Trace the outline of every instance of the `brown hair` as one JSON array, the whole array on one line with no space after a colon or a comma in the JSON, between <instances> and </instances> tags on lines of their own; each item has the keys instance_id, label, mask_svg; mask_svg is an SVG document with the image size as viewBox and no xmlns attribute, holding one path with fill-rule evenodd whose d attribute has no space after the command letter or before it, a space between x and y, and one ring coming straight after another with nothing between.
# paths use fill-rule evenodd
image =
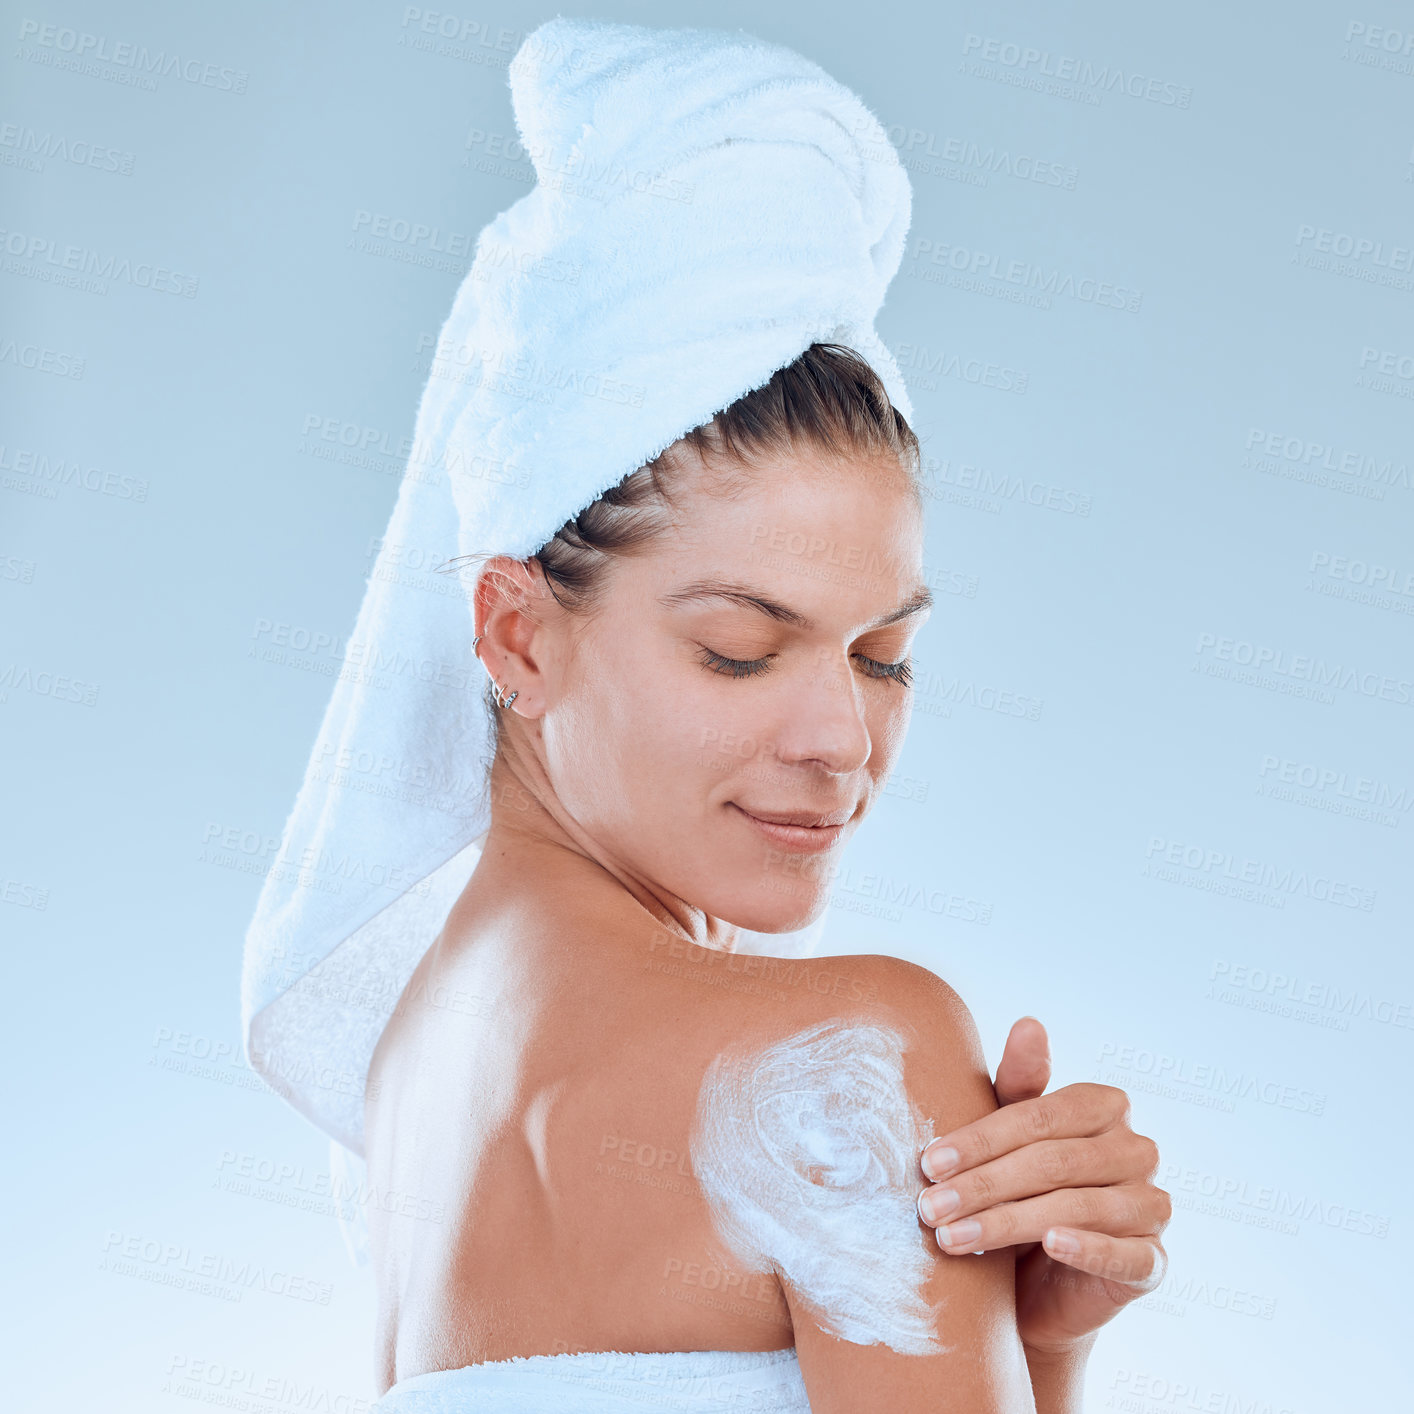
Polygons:
<instances>
[{"instance_id":1,"label":"brown hair","mask_svg":"<svg viewBox=\"0 0 1414 1414\"><path fill-rule=\"evenodd\" d=\"M666 530L671 523L672 481L685 468L689 449L705 464L751 469L760 457L787 454L802 443L841 461L894 457L918 497L919 442L903 415L893 407L879 375L856 351L838 344L812 343L798 358L634 471L569 520L533 555L556 602L571 612L588 612L596 601L610 557L633 554ZM500 719L488 680L484 699L498 734Z\"/></svg>"}]
</instances>

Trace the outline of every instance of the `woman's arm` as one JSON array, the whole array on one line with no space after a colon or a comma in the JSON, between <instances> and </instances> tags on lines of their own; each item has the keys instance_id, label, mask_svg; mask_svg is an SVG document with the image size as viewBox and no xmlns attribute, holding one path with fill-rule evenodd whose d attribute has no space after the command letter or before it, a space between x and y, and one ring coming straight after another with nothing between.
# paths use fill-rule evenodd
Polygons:
<instances>
[{"instance_id":1,"label":"woman's arm","mask_svg":"<svg viewBox=\"0 0 1414 1414\"><path fill-rule=\"evenodd\" d=\"M1085 1370L1094 1335L1077 1342L1066 1351L1056 1354L1044 1354L1027 1349L1027 1360L1035 1403L1036 1414L1082 1414Z\"/></svg>"},{"instance_id":2,"label":"woman's arm","mask_svg":"<svg viewBox=\"0 0 1414 1414\"><path fill-rule=\"evenodd\" d=\"M1073 1347L1087 1355L1096 1331L1129 1303L1160 1284L1168 1262L1160 1237L1171 1215L1169 1194L1152 1183L1158 1167L1157 1145L1131 1129L1128 1096L1114 1086L1078 1083L1043 1096L1051 1071L1045 1028L1036 1018L1022 1018L1012 1027L993 1086L1000 1108L929 1143L923 1154L921 1216L938 1230L938 1245L951 1254L1016 1247L1018 1320L1028 1355L1061 1356ZM1057 1240L1070 1236L1076 1249L1064 1251ZM958 1200L944 1212L928 1204L945 1205L954 1194ZM958 1228L969 1219L977 1228Z\"/></svg>"}]
</instances>

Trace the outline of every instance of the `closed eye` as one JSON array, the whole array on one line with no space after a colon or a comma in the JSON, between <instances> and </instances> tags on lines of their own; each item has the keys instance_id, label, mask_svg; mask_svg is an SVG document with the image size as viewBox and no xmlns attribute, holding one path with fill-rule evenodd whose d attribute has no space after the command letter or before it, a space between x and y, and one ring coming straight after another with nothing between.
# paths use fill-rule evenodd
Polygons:
<instances>
[{"instance_id":1,"label":"closed eye","mask_svg":"<svg viewBox=\"0 0 1414 1414\"><path fill-rule=\"evenodd\" d=\"M868 676L891 679L905 686L910 686L912 679L911 658L906 658L894 663L882 663L860 654L852 655L862 663Z\"/></svg>"},{"instance_id":2,"label":"closed eye","mask_svg":"<svg viewBox=\"0 0 1414 1414\"><path fill-rule=\"evenodd\" d=\"M772 655L754 660L741 660L730 658L715 652L703 645L701 662L712 671L738 678L758 675L769 670ZM857 653L852 655L862 666L867 677L878 679L890 679L904 686L911 685L912 678L911 659L907 658L894 663L884 663Z\"/></svg>"},{"instance_id":3,"label":"closed eye","mask_svg":"<svg viewBox=\"0 0 1414 1414\"><path fill-rule=\"evenodd\" d=\"M740 678L759 674L767 670L770 662L770 656L754 660L740 660L729 658L703 646L702 653L702 660L707 667L716 672Z\"/></svg>"}]
</instances>

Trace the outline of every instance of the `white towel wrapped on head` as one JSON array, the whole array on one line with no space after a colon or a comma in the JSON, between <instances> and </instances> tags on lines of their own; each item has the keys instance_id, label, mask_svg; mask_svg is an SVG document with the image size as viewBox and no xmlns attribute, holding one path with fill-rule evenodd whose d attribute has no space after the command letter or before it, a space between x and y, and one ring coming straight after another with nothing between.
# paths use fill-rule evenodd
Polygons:
<instances>
[{"instance_id":1,"label":"white towel wrapped on head","mask_svg":"<svg viewBox=\"0 0 1414 1414\"><path fill-rule=\"evenodd\" d=\"M516 124L537 171L537 186L484 229L437 346L417 415L413 451L305 777L246 938L242 1023L249 1062L292 1104L345 1146L361 1154L364 1080L373 1049L398 997L472 871L490 817L485 780L492 745L480 697L485 675L472 652L471 579L408 572L409 557L531 553L606 489L791 362L813 342L842 342L865 356L906 418L912 414L902 375L872 326L902 255L910 214L910 186L882 127L855 95L801 55L737 31L669 30L557 18L531 33L509 67ZM800 933L754 938L744 950L802 954L817 940L821 921Z\"/></svg>"}]
</instances>

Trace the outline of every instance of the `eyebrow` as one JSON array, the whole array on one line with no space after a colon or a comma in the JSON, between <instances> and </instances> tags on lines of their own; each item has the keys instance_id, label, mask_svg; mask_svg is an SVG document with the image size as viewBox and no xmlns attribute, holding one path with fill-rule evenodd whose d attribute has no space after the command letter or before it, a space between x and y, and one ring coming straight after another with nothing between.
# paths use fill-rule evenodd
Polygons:
<instances>
[{"instance_id":1,"label":"eyebrow","mask_svg":"<svg viewBox=\"0 0 1414 1414\"><path fill-rule=\"evenodd\" d=\"M704 598L723 598L757 610L773 619L807 631L814 628L813 621L806 615L773 599L754 587L713 579L693 581L679 589L660 595L658 601L669 608ZM881 628L902 620L931 607L935 598L927 585L920 585L900 606L866 625L865 632Z\"/></svg>"}]
</instances>

